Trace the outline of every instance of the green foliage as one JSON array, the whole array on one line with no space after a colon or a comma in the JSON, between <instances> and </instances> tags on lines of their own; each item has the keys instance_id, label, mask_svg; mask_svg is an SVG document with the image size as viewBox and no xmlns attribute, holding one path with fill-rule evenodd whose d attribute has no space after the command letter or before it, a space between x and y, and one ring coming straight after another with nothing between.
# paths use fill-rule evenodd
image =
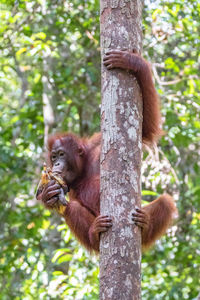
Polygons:
<instances>
[{"instance_id":1,"label":"green foliage","mask_svg":"<svg viewBox=\"0 0 200 300\"><path fill-rule=\"evenodd\" d=\"M1 1L0 22L0 179L1 192L0 213L1 224L0 293L2 300L74 299L81 300L98 299L98 275L97 258L89 256L77 243L60 217L47 211L37 203L34 196L44 156L42 152L46 125L52 131L68 130L81 134L90 134L99 129L100 77L99 24L99 1L52 1ZM200 257L199 253L200 219L199 209L200 201L200 166L199 162L200 144L200 99L199 60L200 4L195 0L179 0L175 1L159 0L154 1L146 0L144 10L144 56L152 62L155 81L162 103L162 112L166 134L161 140L158 151L159 162L146 154L143 166L143 198L148 201L157 194L166 191L175 195L178 200L179 219L167 236L161 239L154 248L143 255L142 299L160 299L170 300L179 299L196 299L199 292ZM53 113L54 123L46 120L44 101L45 97L49 98Z\"/></svg>"}]
</instances>

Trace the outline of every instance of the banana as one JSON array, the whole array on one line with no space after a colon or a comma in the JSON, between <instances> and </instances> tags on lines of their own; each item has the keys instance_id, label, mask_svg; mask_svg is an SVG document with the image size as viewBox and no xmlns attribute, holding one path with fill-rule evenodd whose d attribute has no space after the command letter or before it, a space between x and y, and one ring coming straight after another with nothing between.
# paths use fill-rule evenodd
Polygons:
<instances>
[{"instance_id":1,"label":"banana","mask_svg":"<svg viewBox=\"0 0 200 300\"><path fill-rule=\"evenodd\" d=\"M55 209L62 215L68 203L65 197L65 195L69 190L67 186L61 176L56 173L53 173L51 169L47 167L46 163L44 162L40 181L38 185L36 193L36 197L41 193L45 185L51 180L55 180L61 187L61 192L58 197L58 207Z\"/></svg>"}]
</instances>

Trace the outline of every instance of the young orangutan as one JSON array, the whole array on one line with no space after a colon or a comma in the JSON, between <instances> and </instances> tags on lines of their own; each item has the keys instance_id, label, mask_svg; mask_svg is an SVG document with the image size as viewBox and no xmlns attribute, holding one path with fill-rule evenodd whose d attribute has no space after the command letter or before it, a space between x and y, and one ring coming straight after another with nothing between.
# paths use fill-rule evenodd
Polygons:
<instances>
[{"instance_id":1,"label":"young orangutan","mask_svg":"<svg viewBox=\"0 0 200 300\"><path fill-rule=\"evenodd\" d=\"M69 201L63 214L67 224L78 240L90 251L99 252L99 239L100 233L108 230L112 225L112 220L110 216L100 216L100 155L101 133L94 134L91 138L80 138L72 134L66 133L55 135L49 138L48 144L50 164L52 171L60 175L63 179L69 189ZM133 71L140 85L143 98L143 142L149 144L155 143L161 134L160 123L160 115L158 99L153 82L150 69L146 61L142 57L137 54L118 50L112 50L105 55L104 62L105 66L109 69L114 68L121 68ZM136 225L142 228L142 244L144 248L151 246L154 242L164 234L171 223L176 209L173 199L168 194L164 194L145 207L138 209L132 214L132 218ZM57 205L58 196L61 192L61 186L52 179L37 196L37 199L42 201L47 208L52 209Z\"/></svg>"}]
</instances>

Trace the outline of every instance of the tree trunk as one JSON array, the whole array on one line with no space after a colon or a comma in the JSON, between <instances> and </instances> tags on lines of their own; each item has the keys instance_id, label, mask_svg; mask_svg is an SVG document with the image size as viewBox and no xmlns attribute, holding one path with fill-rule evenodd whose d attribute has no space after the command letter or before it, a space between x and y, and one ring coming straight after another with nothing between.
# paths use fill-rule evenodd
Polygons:
<instances>
[{"instance_id":1,"label":"tree trunk","mask_svg":"<svg viewBox=\"0 0 200 300\"><path fill-rule=\"evenodd\" d=\"M139 228L132 223L131 218L131 214L136 206L140 207L141 189L140 175L141 165L142 141L142 102L140 90L136 80L133 75L120 69L109 71L102 65L102 100L101 115L102 121L101 125L102 135L101 170L101 215L108 215L112 217L113 221L113 226L108 232L101 235L100 252L100 300L136 300L141 299L140 291L141 263L141 233ZM106 51L113 49L127 49L131 51L134 49L141 51L142 34L141 22L142 6L142 1L132 0L101 0L101 43L102 59Z\"/></svg>"},{"instance_id":2,"label":"tree trunk","mask_svg":"<svg viewBox=\"0 0 200 300\"><path fill-rule=\"evenodd\" d=\"M49 82L48 81L49 63L49 59L47 56L43 58L43 77L42 75L43 92L42 96L43 102L43 109L44 127L45 125L44 132L44 145L47 146L47 142L49 133L49 129L54 125L55 120L54 111L52 105L53 105L52 92L52 88Z\"/></svg>"}]
</instances>

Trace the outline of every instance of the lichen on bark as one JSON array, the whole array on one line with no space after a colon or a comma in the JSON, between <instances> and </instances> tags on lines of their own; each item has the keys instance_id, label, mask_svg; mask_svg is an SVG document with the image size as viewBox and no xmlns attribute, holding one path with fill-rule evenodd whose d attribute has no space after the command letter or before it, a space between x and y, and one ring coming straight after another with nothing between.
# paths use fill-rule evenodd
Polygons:
<instances>
[{"instance_id":1,"label":"lichen on bark","mask_svg":"<svg viewBox=\"0 0 200 300\"><path fill-rule=\"evenodd\" d=\"M140 207L141 189L140 177L141 161L142 139L142 102L140 90L135 77L126 71L118 70L113 70L109 71L102 65L102 91L101 122L102 140L101 163L101 215L111 215L113 222L113 227L106 233L101 235L100 252L100 300L128 300L132 299L136 300L140 299L140 282L141 238L140 229L130 222L131 215L136 205ZM101 0L101 39L102 59L105 52L112 49L127 49L131 51L133 48L140 51L142 38L141 21L142 4L140 1L126 0Z\"/></svg>"}]
</instances>

